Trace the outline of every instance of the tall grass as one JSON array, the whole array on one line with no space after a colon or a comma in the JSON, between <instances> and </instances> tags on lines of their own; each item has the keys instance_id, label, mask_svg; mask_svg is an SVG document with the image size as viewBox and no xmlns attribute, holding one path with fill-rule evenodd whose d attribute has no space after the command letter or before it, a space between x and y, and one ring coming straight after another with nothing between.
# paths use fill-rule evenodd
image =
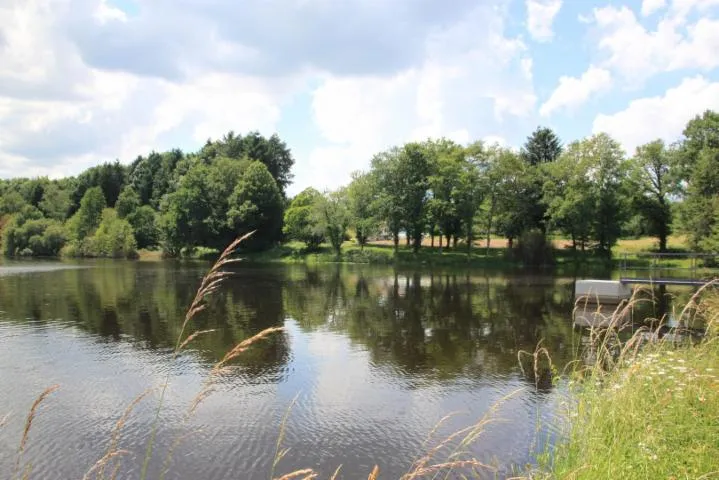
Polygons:
<instances>
[{"instance_id":1,"label":"tall grass","mask_svg":"<svg viewBox=\"0 0 719 480\"><path fill-rule=\"evenodd\" d=\"M617 335L618 320L608 327L592 333L595 355L589 364L575 369L568 377L569 394L562 413L569 426L553 450L544 453L537 477L570 479L625 478L719 478L719 337L716 330L719 325L719 301L715 292L709 292L713 284L708 284L695 294L678 316L678 320L688 325L700 315L708 330L702 341L692 342L689 336L680 341L674 334L659 338L658 332L641 329L626 341L619 343ZM621 314L617 312L614 317L619 319Z\"/></svg>"}]
</instances>

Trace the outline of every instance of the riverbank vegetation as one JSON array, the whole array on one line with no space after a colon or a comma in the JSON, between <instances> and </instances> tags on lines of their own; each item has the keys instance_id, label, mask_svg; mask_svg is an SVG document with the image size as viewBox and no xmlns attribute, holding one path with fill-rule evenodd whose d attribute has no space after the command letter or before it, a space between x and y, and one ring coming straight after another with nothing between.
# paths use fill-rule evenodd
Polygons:
<instances>
[{"instance_id":1,"label":"riverbank vegetation","mask_svg":"<svg viewBox=\"0 0 719 480\"><path fill-rule=\"evenodd\" d=\"M193 256L200 247L220 250L240 233L258 231L243 248L249 252L273 249L289 241L303 242L305 254L316 254L323 244L330 246L336 259L379 259L375 254L341 254L349 242L360 250L376 241L389 241L398 253L402 242L416 253L427 246L436 246L445 252L490 248L491 238L505 238L508 255L524 264L552 264L558 252L549 239L557 236L567 239L567 249L582 253L574 259L610 258L620 239L654 237L653 251L667 252L671 233L684 234L686 250L716 252L719 245L719 114L709 110L688 121L681 138L669 145L658 139L627 153L607 134L598 134L563 145L552 129L537 127L519 151L478 141L463 146L443 138L399 145L373 155L368 171L356 172L347 186L323 193L310 187L290 199L287 195L294 159L288 146L276 135L267 138L255 132L242 136L231 132L190 154L177 150L140 156L128 165L116 161L93 167L75 177L52 180L45 178L1 180L0 185L0 228L5 255L49 256L53 255L135 257L137 249L158 250L166 257Z\"/></svg>"},{"instance_id":2,"label":"riverbank vegetation","mask_svg":"<svg viewBox=\"0 0 719 480\"><path fill-rule=\"evenodd\" d=\"M706 328L706 335L700 340L692 341L687 332L671 333L660 340L654 332L640 331L625 343L612 345L614 330L598 333L594 360L586 367L580 368L570 377L568 397L562 416L568 427L555 446L543 455L540 477L582 479L613 478L716 478L719 474L716 461L719 454L719 295L712 291L694 297L679 315L683 323L699 320Z\"/></svg>"}]
</instances>

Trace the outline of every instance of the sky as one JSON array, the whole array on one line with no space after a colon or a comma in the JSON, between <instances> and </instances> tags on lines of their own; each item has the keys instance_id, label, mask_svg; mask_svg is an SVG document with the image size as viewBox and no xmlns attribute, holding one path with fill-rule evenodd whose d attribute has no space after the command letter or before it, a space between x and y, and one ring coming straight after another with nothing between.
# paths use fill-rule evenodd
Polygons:
<instances>
[{"instance_id":1,"label":"sky","mask_svg":"<svg viewBox=\"0 0 719 480\"><path fill-rule=\"evenodd\" d=\"M176 148L195 152L209 138L218 139L229 131L279 133L296 158L291 195L309 186L327 190L347 183L353 171L366 169L374 153L405 142L443 136L462 143L479 140L518 148L538 125L549 126L567 143L602 131L611 134L631 156L636 146L658 138L677 141L687 120L707 109L719 110L719 0L364 0L0 0L0 177L75 175L90 166L117 159L127 164L139 155Z\"/></svg>"}]
</instances>

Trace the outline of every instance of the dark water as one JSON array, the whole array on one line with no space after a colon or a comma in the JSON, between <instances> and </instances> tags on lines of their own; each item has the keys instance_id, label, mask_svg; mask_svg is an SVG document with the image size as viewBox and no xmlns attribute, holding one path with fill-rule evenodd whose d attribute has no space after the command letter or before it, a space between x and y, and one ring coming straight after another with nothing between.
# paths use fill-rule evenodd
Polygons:
<instances>
[{"instance_id":1,"label":"dark water","mask_svg":"<svg viewBox=\"0 0 719 480\"><path fill-rule=\"evenodd\" d=\"M113 426L132 399L150 387L159 387L169 375L170 383L158 425L157 440L149 478L156 478L170 446L181 437L167 478L269 478L282 419L293 399L282 446L291 448L278 465L276 473L311 467L327 478L342 464L342 478L365 478L375 464L380 466L381 478L398 478L428 447L425 441L439 419L452 412L458 413L440 427L437 438L477 421L493 403L514 392L499 408L497 418L470 449L473 456L496 465L500 478L534 460L533 452L543 449L547 431L537 427L556 412L560 396L548 376L522 372L517 359L519 350L533 351L540 339L559 367L576 357L583 339L572 327L573 279L474 272L397 271L385 268L325 266L259 267L243 266L193 323L192 330L213 328L218 331L199 337L188 351L172 362L172 352L185 311L208 264L201 263L103 262L72 264L19 262L0 266L0 417L10 412L8 424L0 430L0 472L4 478L12 473L25 416L38 393L54 383L61 387L43 403L33 424L24 460L32 464L32 479L80 478L106 451ZM138 478L159 395L157 390L136 407L122 431L119 447L127 451L119 478ZM269 326L286 326L286 330L243 354L232 373L219 378L214 391L185 424L182 418L212 367L234 344Z\"/></svg>"}]
</instances>

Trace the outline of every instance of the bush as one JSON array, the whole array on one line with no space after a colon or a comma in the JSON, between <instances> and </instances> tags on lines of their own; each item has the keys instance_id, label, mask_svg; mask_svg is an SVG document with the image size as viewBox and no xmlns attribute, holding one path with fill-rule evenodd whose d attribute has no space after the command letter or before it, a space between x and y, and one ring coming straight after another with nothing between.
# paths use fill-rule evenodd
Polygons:
<instances>
[{"instance_id":1,"label":"bush","mask_svg":"<svg viewBox=\"0 0 719 480\"><path fill-rule=\"evenodd\" d=\"M519 238L516 247L510 252L514 259L521 261L524 265L531 266L549 265L553 263L553 250L550 242L544 234L539 229L533 229L523 232Z\"/></svg>"},{"instance_id":2,"label":"bush","mask_svg":"<svg viewBox=\"0 0 719 480\"><path fill-rule=\"evenodd\" d=\"M80 257L133 258L137 258L137 245L132 227L126 219L120 219L114 209L105 209L102 213L102 219L94 235L81 240L73 240L62 252L63 256Z\"/></svg>"},{"instance_id":3,"label":"bush","mask_svg":"<svg viewBox=\"0 0 719 480\"><path fill-rule=\"evenodd\" d=\"M67 240L63 226L59 221L43 218L38 218L40 212L28 211L16 215L8 222L3 231L2 249L4 254L8 256L20 255L25 256L57 256Z\"/></svg>"}]
</instances>

